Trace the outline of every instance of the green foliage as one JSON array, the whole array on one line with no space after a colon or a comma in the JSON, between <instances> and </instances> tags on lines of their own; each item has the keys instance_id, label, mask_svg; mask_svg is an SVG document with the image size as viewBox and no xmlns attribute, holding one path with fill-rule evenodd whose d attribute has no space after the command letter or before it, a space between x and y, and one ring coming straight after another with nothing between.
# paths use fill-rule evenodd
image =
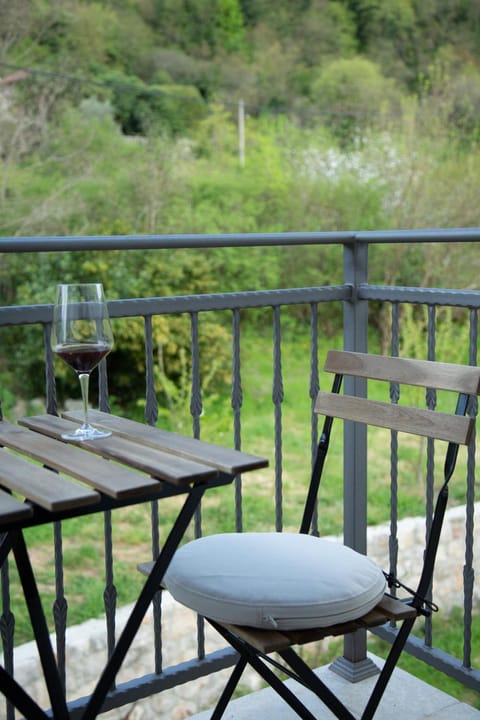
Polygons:
<instances>
[{"instance_id":1,"label":"green foliage","mask_svg":"<svg viewBox=\"0 0 480 720\"><path fill-rule=\"evenodd\" d=\"M197 89L193 86L172 84L167 74L156 76L164 82L148 85L135 76L128 76L117 70L102 71L98 73L98 80L111 90L108 94L103 89L101 94L106 96L111 104L115 120L125 135L145 135L151 133L161 134L163 132L182 135L205 115L205 106Z\"/></svg>"},{"instance_id":2,"label":"green foliage","mask_svg":"<svg viewBox=\"0 0 480 720\"><path fill-rule=\"evenodd\" d=\"M447 307L448 308L438 308L435 317L435 348L437 355L442 361L463 364L468 364L469 331L466 312ZM426 309L407 305L402 308L401 325L402 329L401 346L403 355L421 358L427 358L427 350L426 343L428 318Z\"/></svg>"},{"instance_id":3,"label":"green foliage","mask_svg":"<svg viewBox=\"0 0 480 720\"><path fill-rule=\"evenodd\" d=\"M241 7L238 0L218 0L218 17L216 22L217 28L217 41L220 46L228 52L237 51L242 51L245 46L244 22Z\"/></svg>"},{"instance_id":4,"label":"green foliage","mask_svg":"<svg viewBox=\"0 0 480 720\"><path fill-rule=\"evenodd\" d=\"M428 75L424 80L422 89L424 105L428 108L428 115L434 115L444 126L452 139L459 139L466 144L477 143L480 136L480 127L478 119L480 106L480 72L477 64L471 59L465 60L464 53L451 45L440 48L433 63L430 65Z\"/></svg>"},{"instance_id":5,"label":"green foliage","mask_svg":"<svg viewBox=\"0 0 480 720\"><path fill-rule=\"evenodd\" d=\"M383 76L379 66L364 58L358 56L353 58L337 59L320 69L319 75L312 85L312 95L318 108L326 114L326 123L332 127L336 135L345 141L351 141L360 130L366 127L378 125L382 113L390 113L395 110L400 97L392 82Z\"/></svg>"},{"instance_id":6,"label":"green foliage","mask_svg":"<svg viewBox=\"0 0 480 720\"><path fill-rule=\"evenodd\" d=\"M0 373L0 414L3 418L9 416L14 410L16 399L11 389L12 385L12 379L10 373Z\"/></svg>"},{"instance_id":7,"label":"green foliage","mask_svg":"<svg viewBox=\"0 0 480 720\"><path fill-rule=\"evenodd\" d=\"M473 226L479 222L473 195L480 156L470 151L465 174L465 157L446 145L442 134L438 142L415 140L414 153L400 132L365 132L345 149L336 143L322 125L303 130L285 119L247 118L247 157L245 167L239 166L236 127L230 115L219 107L197 123L189 141L154 134L128 140L114 121L112 102L93 97L82 100L77 110L68 108L52 122L45 140L24 161L12 165L5 176L5 190L0 207L0 224L4 233L41 234L204 233L313 230L370 229L396 226L395 218L426 225L456 211L456 198L460 198ZM91 280L104 282L108 298L165 295L341 283L342 279L338 248L306 248L194 251L146 253L72 253L8 256L0 269L0 284L7 303L51 302L56 282ZM415 246L374 247L371 254L371 279L379 283L476 287L477 275L470 248L458 246L421 249ZM178 317L155 325L157 387L162 403L181 414L186 402L185 388L189 375L189 327ZM112 395L121 403L136 402L144 371L143 326L130 320L116 327L117 349L110 359ZM43 388L41 340L32 333L20 329L8 336L9 354L27 378L12 381L27 396L41 395ZM202 335L208 368L205 378L210 393L220 393L226 379L228 346L224 341L224 319L218 318ZM79 391L73 377L59 369L60 397ZM371 322L387 343L389 323L372 305ZM329 317L330 332L341 320L338 307ZM454 202L449 201L451 179L456 179ZM26 351L23 360L17 356L20 346ZM303 310L299 308L296 319L301 322Z\"/></svg>"},{"instance_id":8,"label":"green foliage","mask_svg":"<svg viewBox=\"0 0 480 720\"><path fill-rule=\"evenodd\" d=\"M71 59L75 58L81 66L88 66L92 67L98 64L107 64L116 57L115 36L119 31L121 23L120 17L108 3L92 2L87 4L78 4L70 20L71 24L70 31L68 35L68 47L66 51Z\"/></svg>"},{"instance_id":9,"label":"green foliage","mask_svg":"<svg viewBox=\"0 0 480 720\"><path fill-rule=\"evenodd\" d=\"M211 57L215 49L218 12L218 0L157 0L156 7L155 22L159 32L166 45L175 46L185 51L189 51L194 55L202 57Z\"/></svg>"},{"instance_id":10,"label":"green foliage","mask_svg":"<svg viewBox=\"0 0 480 720\"><path fill-rule=\"evenodd\" d=\"M9 88L6 110L0 116L0 233L7 235L30 235L271 232L480 225L476 191L480 174L478 139L479 70L473 49L466 62L458 44L445 42L443 18L434 26L435 46L425 63L419 55L412 60L406 36L434 17L433 5L391 0L387 2L282 0L273 6L263 0L158 1L154 2L78 2L73 5L32 3L23 28L13 7L1 7L0 41L7 56L16 59L30 46L34 60L93 79L93 84L35 74ZM214 249L204 253L75 253L5 257L0 265L0 289L4 303L51 302L55 283L65 280L102 280L109 297L134 297L328 284L342 282L338 248L304 247L277 249ZM478 266L469 246L399 246L371 248L371 280L383 284L478 287ZM154 329L157 390L163 404L182 416L191 369L189 362L190 329L186 318L160 318ZM119 403L134 402L144 374L143 326L134 320L117 324L117 350L111 357L112 393ZM13 329L6 340L8 355L27 378L5 365L13 386L29 396L43 392L42 341L34 331ZM202 379L212 396L222 392L226 378L225 318L219 316L203 326L201 342L207 360ZM247 100L245 166L239 163L237 116L231 106L232 93ZM371 307L371 322L385 346L390 329L383 308ZM470 12L454 0L444 5L461 36ZM395 53L390 58L378 35L406 48L403 78ZM59 370L60 396L76 392L76 384L66 371ZM444 322L453 333L465 327L465 318L456 314ZM341 320L337 308L325 320L325 330L330 335ZM266 113L266 109L299 111L294 117ZM252 314L259 327L265 323L264 313ZM304 309L298 308L294 322L304 322ZM420 97L408 94L414 86L417 77Z\"/></svg>"},{"instance_id":11,"label":"green foliage","mask_svg":"<svg viewBox=\"0 0 480 720\"><path fill-rule=\"evenodd\" d=\"M422 40L419 36L416 13L411 0L385 0L379 2L368 0L349 0L347 4L353 14L356 28L356 32L360 50L380 64L387 75L401 79L409 86L415 82L418 65L418 47L422 44Z\"/></svg>"},{"instance_id":12,"label":"green foliage","mask_svg":"<svg viewBox=\"0 0 480 720\"><path fill-rule=\"evenodd\" d=\"M457 0L427 1L401 0L278 0L273 4L264 0L157 0L109 3L87 0L71 3L20 0L0 8L0 50L7 61L42 63L48 71L68 72L87 77L99 67L138 79L150 86L157 70L166 70L175 82L193 84L204 96L228 90L230 80L227 64L243 70L237 78L245 100L280 108L278 92L283 78L287 92L283 94L291 108L311 100L311 85L322 66L333 59L347 58L359 52L382 68L382 76L399 80L404 91L422 93L425 81L429 82L438 59L449 47L456 50L461 63L471 63L478 69L478 13L474 3ZM263 78L269 56L273 65L267 70L274 94L269 98ZM80 85L63 88L71 100L83 91ZM466 86L457 95L459 101L471 90ZM189 78L179 80L187 72Z\"/></svg>"},{"instance_id":13,"label":"green foliage","mask_svg":"<svg viewBox=\"0 0 480 720\"><path fill-rule=\"evenodd\" d=\"M342 2L325 2L321 0L314 0L301 16L302 40L300 47L299 58L306 66L311 68L320 66L326 59L336 57L347 57L356 53L357 41L355 35L355 23L352 15Z\"/></svg>"}]
</instances>

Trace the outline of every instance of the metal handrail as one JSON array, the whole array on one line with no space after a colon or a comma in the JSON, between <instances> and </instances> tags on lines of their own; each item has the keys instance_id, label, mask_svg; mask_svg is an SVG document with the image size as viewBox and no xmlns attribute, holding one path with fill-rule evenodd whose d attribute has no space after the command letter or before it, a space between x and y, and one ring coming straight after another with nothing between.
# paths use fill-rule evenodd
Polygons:
<instances>
[{"instance_id":1,"label":"metal handrail","mask_svg":"<svg viewBox=\"0 0 480 720\"><path fill-rule=\"evenodd\" d=\"M188 249L197 248L274 246L344 244L364 243L370 244L427 243L463 243L478 242L480 238L480 228L446 228L440 229L317 232L204 234L122 235L7 237L0 237L0 253L51 252L91 250L103 250Z\"/></svg>"}]
</instances>

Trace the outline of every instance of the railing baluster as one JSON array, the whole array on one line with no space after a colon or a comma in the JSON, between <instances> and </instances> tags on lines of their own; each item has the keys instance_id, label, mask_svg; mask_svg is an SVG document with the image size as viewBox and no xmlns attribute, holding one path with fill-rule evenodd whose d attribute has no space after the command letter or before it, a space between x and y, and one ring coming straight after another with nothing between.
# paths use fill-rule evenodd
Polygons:
<instances>
[{"instance_id":1,"label":"railing baluster","mask_svg":"<svg viewBox=\"0 0 480 720\"><path fill-rule=\"evenodd\" d=\"M427 459L426 482L426 537L430 536L429 535L432 523L434 508L435 454L435 441L431 438L427 438ZM427 329L427 341L428 347L427 356L428 360L435 360L436 354L436 334L435 330L436 316L436 306L428 304L427 309L428 318ZM429 387L426 391L426 405L428 409L435 410L437 402L437 391ZM432 616L426 618L425 623L425 643L427 647L431 647L433 630L432 621ZM432 599L433 587L431 586L427 595L427 599Z\"/></svg>"},{"instance_id":2,"label":"railing baluster","mask_svg":"<svg viewBox=\"0 0 480 720\"><path fill-rule=\"evenodd\" d=\"M145 356L146 381L146 393L145 418L148 424L154 426L158 418L158 403L155 389L154 366L153 339L152 316L148 315L144 317Z\"/></svg>"},{"instance_id":3,"label":"railing baluster","mask_svg":"<svg viewBox=\"0 0 480 720\"><path fill-rule=\"evenodd\" d=\"M283 527L282 482L282 406L284 396L281 355L281 340L280 307L276 305L273 309L273 340L274 344L273 353L273 377L272 400L274 405L275 425L275 526L277 531L281 531Z\"/></svg>"},{"instance_id":4,"label":"railing baluster","mask_svg":"<svg viewBox=\"0 0 480 720\"><path fill-rule=\"evenodd\" d=\"M108 386L107 363L107 359L105 358L98 364L98 406L101 411L109 413L110 409Z\"/></svg>"},{"instance_id":5,"label":"railing baluster","mask_svg":"<svg viewBox=\"0 0 480 720\"><path fill-rule=\"evenodd\" d=\"M162 591L158 589L153 598L153 616L154 638L154 649L155 671L158 675L162 672L163 664L162 633ZM159 512L159 502L156 500L151 502L151 522L152 544L152 559L156 560L160 553L160 535Z\"/></svg>"},{"instance_id":6,"label":"railing baluster","mask_svg":"<svg viewBox=\"0 0 480 720\"><path fill-rule=\"evenodd\" d=\"M311 401L311 465L313 466L316 454L318 441L318 417L314 410L317 395L320 388L319 377L318 352L318 306L315 302L310 305L310 377L309 394ZM319 536L318 519L318 500L312 517L311 532L315 535Z\"/></svg>"},{"instance_id":7,"label":"railing baluster","mask_svg":"<svg viewBox=\"0 0 480 720\"><path fill-rule=\"evenodd\" d=\"M193 312L190 314L191 322L191 346L192 368L191 391L190 412L193 419L193 436L198 439L200 438L200 418L203 411L203 406L201 393L199 345L198 312Z\"/></svg>"},{"instance_id":8,"label":"railing baluster","mask_svg":"<svg viewBox=\"0 0 480 720\"><path fill-rule=\"evenodd\" d=\"M146 374L145 383L146 400L145 405L145 420L149 425L154 426L158 419L158 403L155 386L153 331L153 324L152 315L145 315L144 320L145 354L145 370ZM154 657L155 671L158 675L162 672L163 664L162 633L162 591L158 590L153 597L153 603ZM159 508L158 500L150 502L151 521L152 560L156 560L160 553Z\"/></svg>"},{"instance_id":9,"label":"railing baluster","mask_svg":"<svg viewBox=\"0 0 480 720\"><path fill-rule=\"evenodd\" d=\"M43 327L44 332L45 366L45 378L46 400L46 411L50 414L57 415L58 413L56 394L56 386L54 368L53 352L51 346L51 323L46 323Z\"/></svg>"},{"instance_id":10,"label":"railing baluster","mask_svg":"<svg viewBox=\"0 0 480 720\"><path fill-rule=\"evenodd\" d=\"M53 607L53 612L56 636L56 643L57 661L60 678L64 689L66 685L66 638L67 616L68 607L64 591L63 553L62 526L61 522L55 522L53 526L54 532L55 579L56 591L56 595Z\"/></svg>"},{"instance_id":11,"label":"railing baluster","mask_svg":"<svg viewBox=\"0 0 480 720\"><path fill-rule=\"evenodd\" d=\"M10 584L9 562L7 558L1 567L0 574L1 580L2 614L0 618L0 632L2 640L3 656L4 667L9 674L13 676L14 672L14 646L15 624L15 617L11 609ZM15 711L11 703L6 701L6 720L14 720L15 715Z\"/></svg>"},{"instance_id":12,"label":"railing baluster","mask_svg":"<svg viewBox=\"0 0 480 720\"><path fill-rule=\"evenodd\" d=\"M475 473L476 436L474 432L467 451L467 478L466 501L465 550L465 560L463 570L464 598L464 628L463 651L463 666L467 669L471 668L472 652L473 596L474 592L475 574L473 565L474 557L474 519L476 492ZM478 362L478 310L471 309L469 320L469 363L476 366ZM472 396L468 408L468 414L475 418L478 414L478 400L477 396Z\"/></svg>"},{"instance_id":13,"label":"railing baluster","mask_svg":"<svg viewBox=\"0 0 480 720\"><path fill-rule=\"evenodd\" d=\"M191 323L191 350L192 366L190 412L193 419L193 435L196 439L200 439L200 419L203 409L200 373L198 313L193 311L190 315ZM200 537L202 532L201 525L201 505L196 510L194 518L195 532L195 537Z\"/></svg>"},{"instance_id":14,"label":"railing baluster","mask_svg":"<svg viewBox=\"0 0 480 720\"><path fill-rule=\"evenodd\" d=\"M389 561L390 571L395 577L397 573L398 555L398 432L393 430L390 433L390 441L391 455L390 464L391 468L390 519L389 552ZM392 307L391 350L392 356L399 356L399 303L393 303ZM400 384L391 382L390 387L390 398L391 402L397 404L400 398ZM396 595L396 588L391 588L392 594Z\"/></svg>"},{"instance_id":15,"label":"railing baluster","mask_svg":"<svg viewBox=\"0 0 480 720\"><path fill-rule=\"evenodd\" d=\"M193 420L193 434L195 438L200 439L200 419L203 409L200 374L199 345L198 313L193 311L190 315L191 321L191 346L192 368L191 391L190 410ZM197 616L197 654L199 659L205 658L205 624L202 616ZM196 538L200 537L202 533L202 524L201 505L199 505L195 511L194 520L194 533Z\"/></svg>"},{"instance_id":16,"label":"railing baluster","mask_svg":"<svg viewBox=\"0 0 480 720\"><path fill-rule=\"evenodd\" d=\"M153 321L151 315L145 315L144 320L145 354L146 390L145 419L148 424L154 426L158 419L158 403L155 386L153 332ZM162 591L160 590L154 595L152 604L153 608L154 662L156 674L161 674L163 667L162 626ZM160 553L159 511L158 500L150 502L151 519L152 560L156 560Z\"/></svg>"},{"instance_id":17,"label":"railing baluster","mask_svg":"<svg viewBox=\"0 0 480 720\"><path fill-rule=\"evenodd\" d=\"M232 380L231 403L233 411L234 443L234 447L239 450L241 449L241 410L243 402L243 395L241 379L240 329L240 310L236 307L233 311L232 322ZM235 478L235 524L237 532L241 532L243 528L242 505L242 480L240 475Z\"/></svg>"},{"instance_id":18,"label":"railing baluster","mask_svg":"<svg viewBox=\"0 0 480 720\"><path fill-rule=\"evenodd\" d=\"M105 585L103 597L106 617L107 639L107 647L108 657L111 657L114 650L115 644L116 611L117 597L117 590L114 583L113 554L112 523L112 514L110 510L104 513L104 537L105 559Z\"/></svg>"}]
</instances>

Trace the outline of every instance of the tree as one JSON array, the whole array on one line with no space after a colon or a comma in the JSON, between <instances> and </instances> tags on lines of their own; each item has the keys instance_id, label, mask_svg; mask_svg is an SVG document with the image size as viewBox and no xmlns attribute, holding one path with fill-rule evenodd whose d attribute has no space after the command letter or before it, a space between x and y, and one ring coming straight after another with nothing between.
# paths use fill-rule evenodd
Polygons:
<instances>
[{"instance_id":1,"label":"tree","mask_svg":"<svg viewBox=\"0 0 480 720\"><path fill-rule=\"evenodd\" d=\"M33 32L34 24L34 16L32 4L29 0L18 0L16 3L9 0L0 0L0 61L6 61L10 52L11 48L18 44Z\"/></svg>"},{"instance_id":2,"label":"tree","mask_svg":"<svg viewBox=\"0 0 480 720\"><path fill-rule=\"evenodd\" d=\"M205 115L205 105L196 87L171 83L166 73L156 73L160 82L148 85L136 76L129 76L120 71L100 70L98 80L105 85L101 95L110 99L116 121L126 135L146 135L152 132L159 133L163 132L175 134L184 133Z\"/></svg>"},{"instance_id":3,"label":"tree","mask_svg":"<svg viewBox=\"0 0 480 720\"><path fill-rule=\"evenodd\" d=\"M352 140L358 130L373 124L379 124L382 112L392 111L399 99L400 95L392 81L384 77L376 64L360 56L352 58L334 60L322 68L312 86L312 105L318 110L325 112L325 122L334 129L337 135L347 141Z\"/></svg>"},{"instance_id":4,"label":"tree","mask_svg":"<svg viewBox=\"0 0 480 720\"><path fill-rule=\"evenodd\" d=\"M299 29L294 40L300 47L299 57L308 67L319 66L326 58L350 56L356 52L357 42L355 34L356 29L352 13L340 2L321 0L312 0L310 6L301 16Z\"/></svg>"},{"instance_id":5,"label":"tree","mask_svg":"<svg viewBox=\"0 0 480 720\"><path fill-rule=\"evenodd\" d=\"M210 58L214 55L216 43L215 39L216 23L218 8L218 0L155 0L155 24L160 41L166 47L176 47L191 55L203 58Z\"/></svg>"},{"instance_id":6,"label":"tree","mask_svg":"<svg viewBox=\"0 0 480 720\"><path fill-rule=\"evenodd\" d=\"M451 139L455 142L459 140L466 146L477 143L480 138L480 68L470 59L466 61L463 54L451 46L445 46L438 51L435 60L428 69L428 74L424 81L422 103L422 114L427 118L434 116L443 123L445 128L449 129Z\"/></svg>"},{"instance_id":7,"label":"tree","mask_svg":"<svg viewBox=\"0 0 480 720\"><path fill-rule=\"evenodd\" d=\"M244 50L245 44L244 21L241 8L239 4L239 0L218 0L218 14L216 22L217 29L216 34L216 41L220 47L229 52L237 51L238 52Z\"/></svg>"}]
</instances>

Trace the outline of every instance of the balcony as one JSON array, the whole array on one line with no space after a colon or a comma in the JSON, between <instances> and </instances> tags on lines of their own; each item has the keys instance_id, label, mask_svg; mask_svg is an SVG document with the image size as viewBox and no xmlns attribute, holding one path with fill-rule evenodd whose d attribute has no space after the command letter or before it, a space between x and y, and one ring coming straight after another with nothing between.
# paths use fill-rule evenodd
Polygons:
<instances>
[{"instance_id":1,"label":"balcony","mask_svg":"<svg viewBox=\"0 0 480 720\"><path fill-rule=\"evenodd\" d=\"M480 291L467 289L382 286L368 283L369 256L379 245L391 251L404 244L423 246L433 244L480 246L480 229L465 230L287 234L283 235L57 238L0 238L0 251L3 255L27 253L60 253L102 250L106 252L167 251L237 247L243 253L252 247L279 248L304 246L336 248L343 277L336 285L301 288L263 289L170 297L121 298L109 301L110 315L119 323L130 323L134 317L143 323L145 350L144 421L156 425L159 413L155 370L156 352L152 339L152 323L161 316L183 316L190 327L191 374L188 381L192 436L203 437L202 344L203 319L221 314L230 318L231 367L230 409L231 429L225 444L260 453L248 436L249 405L243 391L252 366L242 364L243 320L249 313L262 312L268 319L270 330L272 439L270 447L272 500L271 526L280 532L289 522L284 501L284 486L288 471L288 439L284 424L289 359L283 351L284 334L292 308L302 308L303 331L295 336L304 349L305 397L314 398L320 384L319 351L323 320L333 306L340 309L344 349L367 351L372 330L368 312L382 313L388 328L384 335L389 341L383 351L397 354L408 327L404 326L405 308L415 308L425 320L417 336L419 356L448 361L458 348L446 348L439 341L438 316L446 309L454 309L465 329L465 362L478 365L478 318ZM162 601L158 597L149 629L150 652L142 651L142 668L121 675L104 708L112 713L105 717L124 718L125 706L159 701L174 690L179 712L183 706L187 716L200 708L177 698L188 697L194 682L214 687L214 676L233 663L232 653L207 636L201 622L191 627L192 644L186 656L171 656L158 621ZM441 618L426 622L424 639L413 638L407 649L415 658L473 691L480 691L480 672L472 643L478 616L480 588L478 584L479 551L475 537L476 488L475 469L479 451L471 447L463 478L464 498L460 515L453 521L452 534L460 543L459 557L455 556L456 577L460 578L455 603L461 607L455 625L458 635L456 654L435 646L435 629ZM367 527L367 446L358 446L355 467L344 464L343 536L346 544L365 552L370 531ZM45 409L52 414L59 412L52 355L49 346L51 305L0 306L0 338L22 327L40 329L44 339ZM399 670L390 701L392 710L414 705L413 694L421 696L422 717L478 718L478 710L449 698ZM60 612L69 596L63 581L62 551L57 549L54 554L56 583L53 617L59 661L63 664L68 683L82 672L84 660L68 652L70 636L81 642L66 613ZM122 614L117 595L111 517L105 516L105 616L101 651L110 652ZM0 621L5 666L17 670L23 650L18 646L11 620L16 610L10 603L8 568L2 568L2 614ZM235 701L235 713L224 718L272 717L272 705L265 690ZM248 510L249 483L235 485L234 530L249 525ZM392 498L386 540L374 544L385 548L387 562L402 529L398 508ZM109 380L105 363L100 370L98 405L103 410L110 409ZM357 660L365 655L365 638L348 639L343 649L344 658ZM80 718L89 695L72 689L71 719ZM352 695L352 705L363 692L363 683L347 683L323 668ZM309 449L316 442L317 428L314 416L308 413ZM152 548L158 524L158 510L151 509ZM0 717L13 720L13 711L0 700ZM305 465L296 469L300 478L308 475L310 457L305 457ZM424 498L425 516L429 514L430 477ZM385 641L391 640L394 630L385 627L379 632ZM195 534L202 533L201 517L196 520ZM279 708L274 718L284 718ZM54 540L61 545L61 534Z\"/></svg>"}]
</instances>

